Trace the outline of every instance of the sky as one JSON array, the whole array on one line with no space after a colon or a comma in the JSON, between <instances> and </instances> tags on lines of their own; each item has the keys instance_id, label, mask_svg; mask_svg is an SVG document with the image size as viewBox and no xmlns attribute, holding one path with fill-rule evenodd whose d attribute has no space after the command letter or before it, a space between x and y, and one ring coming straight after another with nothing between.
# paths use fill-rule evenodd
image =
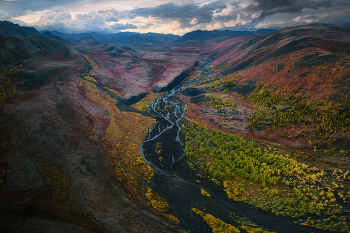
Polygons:
<instances>
[{"instance_id":1,"label":"sky","mask_svg":"<svg viewBox=\"0 0 350 233\"><path fill-rule=\"evenodd\" d=\"M222 0L194 1L180 0L175 1L167 0L119 0L115 1L103 0L0 0L0 20L7 20L23 26L34 26L38 31L46 30L73 33L91 32L110 33L116 33L122 31L127 31L145 33L150 32L181 35L194 30L254 30L264 28L279 28L314 23L341 23L350 21L350 0Z\"/></svg>"}]
</instances>

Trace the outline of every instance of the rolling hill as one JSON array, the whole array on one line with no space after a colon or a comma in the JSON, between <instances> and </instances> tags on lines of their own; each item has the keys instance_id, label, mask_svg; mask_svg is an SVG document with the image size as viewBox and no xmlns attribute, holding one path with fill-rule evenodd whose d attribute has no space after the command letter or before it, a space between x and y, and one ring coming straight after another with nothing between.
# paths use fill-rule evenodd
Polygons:
<instances>
[{"instance_id":1,"label":"rolling hill","mask_svg":"<svg viewBox=\"0 0 350 233\"><path fill-rule=\"evenodd\" d=\"M327 151L331 149L343 153L350 153L348 129L348 123L341 123L337 120L340 114L348 108L350 64L349 56L350 52L350 31L331 25L307 25L288 28L268 34L259 36L247 36L230 39L216 44L202 51L202 55L212 59L211 69L215 72L209 80L203 80L197 88L201 89L206 88L208 92L224 98L244 98L239 101L242 114L236 121L220 115L213 117L217 120L209 122L232 132L244 132L255 137L277 142L290 147L299 148L319 148ZM206 122L214 115L193 112L197 120L206 116ZM331 132L339 132L338 136L332 136L332 140L337 143L330 143L330 139L324 137ZM310 109L309 116L302 109L294 110L301 107ZM330 118L326 118L324 112L331 112ZM281 109L282 113L272 112L276 109ZM342 116L344 120L348 118L347 112ZM241 124L238 120L242 120L245 124ZM299 136L302 131L304 136ZM296 101L288 101L292 98ZM338 106L334 110L332 106ZM287 111L291 107L293 110ZM216 124L222 122L225 124Z\"/></svg>"}]
</instances>

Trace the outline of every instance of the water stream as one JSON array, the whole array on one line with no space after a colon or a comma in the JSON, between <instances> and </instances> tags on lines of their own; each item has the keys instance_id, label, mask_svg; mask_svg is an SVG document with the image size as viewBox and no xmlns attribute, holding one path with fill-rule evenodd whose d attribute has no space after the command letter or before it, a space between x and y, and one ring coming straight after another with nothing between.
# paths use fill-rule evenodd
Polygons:
<instances>
[{"instance_id":1,"label":"water stream","mask_svg":"<svg viewBox=\"0 0 350 233\"><path fill-rule=\"evenodd\" d=\"M151 127L148 134L140 147L141 154L144 159L154 170L154 175L150 182L150 187L163 198L168 202L170 213L177 217L182 225L190 229L195 232L212 232L212 229L203 221L201 217L192 211L192 208L197 208L218 218L232 225L239 226L230 216L232 212L266 229L281 232L310 232L309 228L301 227L293 223L294 219L289 217L277 216L271 212L267 212L244 203L238 202L228 199L227 195L222 186L218 186L208 178L197 176L196 172L184 168L184 162L186 158L184 147L185 140L180 131L180 126L185 112L184 105L175 95L180 90L182 86L194 83L190 82L185 84L181 84L176 87L166 95L156 100L152 105L149 111L150 115L154 116L157 120L156 124ZM211 63L205 58L202 58L203 63L199 67L206 78L213 73L204 68ZM201 194L201 188L212 196L208 197ZM313 228L312 232L318 232L319 230Z\"/></svg>"},{"instance_id":2,"label":"water stream","mask_svg":"<svg viewBox=\"0 0 350 233\"><path fill-rule=\"evenodd\" d=\"M196 232L211 232L211 229L202 221L201 217L193 212L191 208L198 207L204 207L212 213L225 211L226 221L230 221L228 217L230 212L241 212L231 205L222 197L226 194L214 185L202 183L199 179L195 179L187 174L183 169L183 164L185 157L185 153L183 145L185 141L183 137L180 133L180 122L185 112L184 105L175 95L185 85L190 85L194 82L189 82L176 87L166 95L156 100L150 108L149 113L157 119L157 123L150 128L152 128L144 141L140 147L141 154L147 163L154 169L155 173L150 183L150 187L162 197L166 200L170 207L170 212L178 218L181 224ZM202 58L203 63L199 67L205 77L211 76L212 72L204 68L211 64L206 58ZM201 189L205 190L213 196L211 198L201 195ZM161 153L158 154L157 144L160 145Z\"/></svg>"}]
</instances>

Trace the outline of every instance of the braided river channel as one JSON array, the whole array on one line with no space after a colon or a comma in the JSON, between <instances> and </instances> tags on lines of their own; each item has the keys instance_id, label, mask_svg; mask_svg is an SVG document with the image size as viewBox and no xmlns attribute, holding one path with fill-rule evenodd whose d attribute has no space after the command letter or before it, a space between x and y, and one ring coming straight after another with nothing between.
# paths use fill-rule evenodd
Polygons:
<instances>
[{"instance_id":1,"label":"braided river channel","mask_svg":"<svg viewBox=\"0 0 350 233\"><path fill-rule=\"evenodd\" d=\"M292 222L296 220L290 217L279 216L244 203L234 201L228 198L223 186L215 184L212 180L204 177L197 176L197 172L188 168L186 161L185 146L185 139L180 131L181 124L186 120L182 119L185 112L185 104L180 101L175 95L183 86L193 84L192 82L181 84L176 87L166 95L156 100L152 105L148 113L157 119L156 124L152 126L140 147L141 154L144 159L154 170L154 175L150 183L151 189L165 199L169 206L170 213L177 217L181 224L194 232L214 232L203 220L201 216L192 211L192 208L196 208L238 228L238 223L233 220L232 213L249 221L266 230L278 232L322 232L317 229L297 225ZM211 64L206 58L202 58L201 64L199 67L205 77L209 77L212 72L204 68ZM201 188L211 195L210 197L201 194ZM242 233L246 231L240 229Z\"/></svg>"}]
</instances>

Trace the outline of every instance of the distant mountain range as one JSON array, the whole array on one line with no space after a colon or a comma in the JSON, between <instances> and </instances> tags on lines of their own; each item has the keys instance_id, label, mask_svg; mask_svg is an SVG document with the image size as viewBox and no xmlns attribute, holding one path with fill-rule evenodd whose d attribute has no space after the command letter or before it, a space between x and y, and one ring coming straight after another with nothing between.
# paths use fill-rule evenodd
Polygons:
<instances>
[{"instance_id":1,"label":"distant mountain range","mask_svg":"<svg viewBox=\"0 0 350 233\"><path fill-rule=\"evenodd\" d=\"M249 35L261 35L266 34L277 31L276 29L260 29L256 31L232 31L226 30L222 31L216 30L210 31L206 31L198 30L187 33L180 38L173 42L178 43L179 43L191 41L199 41L201 42L209 40L221 41L232 38L237 37Z\"/></svg>"},{"instance_id":2,"label":"distant mountain range","mask_svg":"<svg viewBox=\"0 0 350 233\"><path fill-rule=\"evenodd\" d=\"M158 44L169 43L181 37L176 35L170 34L148 33L143 34L132 32L122 32L111 34L106 35L94 32L88 33L82 33L78 34L72 33L73 34L64 33L56 31L52 31L51 34L55 36L58 36L62 38L71 39L79 39L85 37L91 37L96 40L110 43L123 44L145 43L154 44ZM44 31L45 34L49 31Z\"/></svg>"},{"instance_id":3,"label":"distant mountain range","mask_svg":"<svg viewBox=\"0 0 350 233\"><path fill-rule=\"evenodd\" d=\"M193 41L199 41L203 42L209 40L221 41L227 39L248 35L261 35L277 31L276 29L260 29L256 31L231 31L227 30L221 31L217 30L211 31L205 31L199 30L188 33L182 36L180 36L169 34L147 33L144 34L132 32L121 32L114 34L103 35L103 34L93 32L91 33L71 34L63 33L56 31L52 31L51 34L62 38L73 39L77 39L85 37L91 37L96 40L111 43L131 45L136 44L152 44L154 45L168 43L179 43ZM47 33L48 31L43 32Z\"/></svg>"},{"instance_id":4,"label":"distant mountain range","mask_svg":"<svg viewBox=\"0 0 350 233\"><path fill-rule=\"evenodd\" d=\"M38 31L33 27L26 27L6 21L0 21L0 34L11 37L29 38L34 36L38 36L42 35L52 39L58 40L70 45L75 45L78 41L76 40L86 37L90 37L96 40L109 43L129 45L160 45L166 43L192 43L210 41L218 42L237 37L253 35L262 35L271 33L277 31L276 29L261 29L254 31L241 31L219 30L208 31L198 30L187 33L181 36L170 34L149 33L123 32L105 35L97 32L83 33L75 34L77 33L64 33L57 31ZM344 23L342 24L334 24L330 26L341 28L346 30L350 30L350 23Z\"/></svg>"}]
</instances>

